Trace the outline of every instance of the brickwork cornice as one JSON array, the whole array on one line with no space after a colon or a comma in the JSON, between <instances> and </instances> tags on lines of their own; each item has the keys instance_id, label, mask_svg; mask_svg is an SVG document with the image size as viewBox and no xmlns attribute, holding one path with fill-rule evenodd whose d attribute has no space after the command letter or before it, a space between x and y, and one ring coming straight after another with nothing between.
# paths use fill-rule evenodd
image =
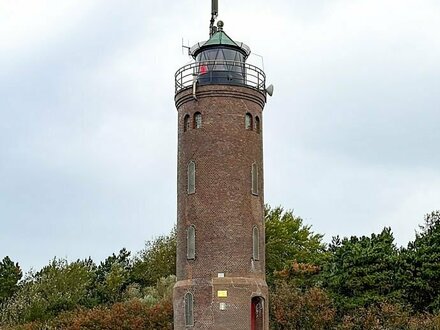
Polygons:
<instances>
[{"instance_id":1,"label":"brickwork cornice","mask_svg":"<svg viewBox=\"0 0 440 330\"><path fill-rule=\"evenodd\" d=\"M196 95L197 99L200 99L210 97L218 97L243 99L248 100L255 103L262 108L263 108L266 102L266 93L256 89L249 87L244 86L226 85L205 85L201 86L197 86ZM192 88L187 88L182 90L175 95L175 100L176 108L178 109L185 103L194 101L193 92Z\"/></svg>"}]
</instances>

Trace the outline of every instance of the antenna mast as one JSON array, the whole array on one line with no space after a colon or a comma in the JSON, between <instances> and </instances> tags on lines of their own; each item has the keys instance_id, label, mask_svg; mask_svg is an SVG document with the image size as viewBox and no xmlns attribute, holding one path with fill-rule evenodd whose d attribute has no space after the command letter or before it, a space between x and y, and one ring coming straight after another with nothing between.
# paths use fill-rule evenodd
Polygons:
<instances>
[{"instance_id":1,"label":"antenna mast","mask_svg":"<svg viewBox=\"0 0 440 330\"><path fill-rule=\"evenodd\" d=\"M215 21L215 17L216 19L218 15L218 0L212 0L212 7L210 25L210 38L217 30L217 29L214 25Z\"/></svg>"}]
</instances>

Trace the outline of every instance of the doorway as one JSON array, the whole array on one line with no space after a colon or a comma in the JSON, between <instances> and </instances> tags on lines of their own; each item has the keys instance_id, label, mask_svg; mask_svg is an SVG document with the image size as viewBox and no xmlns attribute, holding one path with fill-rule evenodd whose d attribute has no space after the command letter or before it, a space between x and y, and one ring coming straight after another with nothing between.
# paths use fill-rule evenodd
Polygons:
<instances>
[{"instance_id":1,"label":"doorway","mask_svg":"<svg viewBox=\"0 0 440 330\"><path fill-rule=\"evenodd\" d=\"M251 330L264 330L264 298L262 297L258 297L258 296L252 298L251 307Z\"/></svg>"}]
</instances>

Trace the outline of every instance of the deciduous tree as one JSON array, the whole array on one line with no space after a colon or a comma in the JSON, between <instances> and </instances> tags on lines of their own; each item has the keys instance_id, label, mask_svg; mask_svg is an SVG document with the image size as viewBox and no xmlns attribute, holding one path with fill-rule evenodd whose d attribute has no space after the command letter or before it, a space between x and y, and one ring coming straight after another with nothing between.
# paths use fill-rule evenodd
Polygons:
<instances>
[{"instance_id":1,"label":"deciduous tree","mask_svg":"<svg viewBox=\"0 0 440 330\"><path fill-rule=\"evenodd\" d=\"M281 207L277 207L273 209L266 205L265 210L266 242L266 271L268 282L272 286L275 276L275 272L287 269L295 262L319 265L325 258L325 246L322 241L322 235L314 233L309 225L304 225L302 219L294 215L292 211L286 211Z\"/></svg>"},{"instance_id":2,"label":"deciduous tree","mask_svg":"<svg viewBox=\"0 0 440 330\"><path fill-rule=\"evenodd\" d=\"M160 278L167 277L171 275L175 275L176 267L176 234L174 229L168 236L161 236L152 241L148 241L144 249L135 257L131 274L131 281L141 284L143 286L154 286Z\"/></svg>"}]
</instances>

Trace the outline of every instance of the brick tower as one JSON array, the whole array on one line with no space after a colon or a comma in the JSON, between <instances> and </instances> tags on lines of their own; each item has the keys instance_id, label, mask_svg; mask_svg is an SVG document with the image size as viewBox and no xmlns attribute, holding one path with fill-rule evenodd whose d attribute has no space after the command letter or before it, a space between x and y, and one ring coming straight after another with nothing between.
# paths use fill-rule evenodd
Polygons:
<instances>
[{"instance_id":1,"label":"brick tower","mask_svg":"<svg viewBox=\"0 0 440 330\"><path fill-rule=\"evenodd\" d=\"M266 100L266 94L272 91L265 88L265 75L262 70L245 62L251 51L245 44L233 41L223 30L223 22L219 21L215 27L216 5L213 6L209 41L197 43L189 50L194 62L179 69L176 74L175 102L178 113L177 264L177 282L174 288L174 329L268 330L268 291L265 279L265 245L263 184L262 113Z\"/></svg>"}]
</instances>

